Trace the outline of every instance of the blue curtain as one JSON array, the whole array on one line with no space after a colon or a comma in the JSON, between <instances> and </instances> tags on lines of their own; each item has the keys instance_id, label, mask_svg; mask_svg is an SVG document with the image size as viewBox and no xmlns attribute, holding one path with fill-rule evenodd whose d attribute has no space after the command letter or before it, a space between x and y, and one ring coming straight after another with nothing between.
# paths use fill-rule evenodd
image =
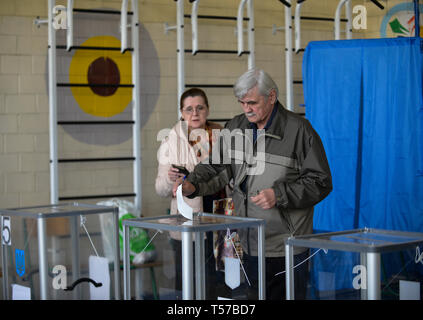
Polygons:
<instances>
[{"instance_id":1,"label":"blue curtain","mask_svg":"<svg viewBox=\"0 0 423 320\"><path fill-rule=\"evenodd\" d=\"M303 62L303 76L306 116L320 135L324 144L333 177L333 192L315 208L314 228L316 232L346 230L367 227L371 228L423 232L423 138L422 63L421 40L416 38L346 40L310 42L305 51ZM352 263L356 264L351 254L345 253L343 258L351 263L339 264L339 273L346 275L341 279L336 279L336 289L352 287ZM314 260L314 265L322 269L331 269L331 257L319 255Z\"/></svg>"}]
</instances>

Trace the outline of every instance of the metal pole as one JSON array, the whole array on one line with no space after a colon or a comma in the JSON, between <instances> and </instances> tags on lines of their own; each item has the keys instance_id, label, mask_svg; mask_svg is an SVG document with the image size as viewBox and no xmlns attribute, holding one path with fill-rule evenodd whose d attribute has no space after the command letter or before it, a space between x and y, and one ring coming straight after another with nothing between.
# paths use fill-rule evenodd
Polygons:
<instances>
[{"instance_id":1,"label":"metal pole","mask_svg":"<svg viewBox=\"0 0 423 320\"><path fill-rule=\"evenodd\" d=\"M237 20L237 52L239 57L242 54L244 45L243 36L243 13L245 4L247 0L241 0L241 1L238 7Z\"/></svg>"},{"instance_id":2,"label":"metal pole","mask_svg":"<svg viewBox=\"0 0 423 320\"><path fill-rule=\"evenodd\" d=\"M347 22L346 27L346 33L347 39L352 39L352 15L351 2L352 1L348 0L345 5Z\"/></svg>"},{"instance_id":3,"label":"metal pole","mask_svg":"<svg viewBox=\"0 0 423 320\"><path fill-rule=\"evenodd\" d=\"M46 231L46 222L45 218L38 218L37 221L38 240L39 260L39 265L40 287L40 295L41 300L48 300L48 263L47 254Z\"/></svg>"},{"instance_id":4,"label":"metal pole","mask_svg":"<svg viewBox=\"0 0 423 320\"><path fill-rule=\"evenodd\" d=\"M127 48L128 48L127 43L127 12L128 0L124 0L122 1L121 10L121 19L120 24L121 30L121 53L124 53Z\"/></svg>"},{"instance_id":5,"label":"metal pole","mask_svg":"<svg viewBox=\"0 0 423 320\"><path fill-rule=\"evenodd\" d=\"M68 0L67 4L67 20L66 39L67 43L66 48L67 51L70 51L73 45L73 0Z\"/></svg>"},{"instance_id":6,"label":"metal pole","mask_svg":"<svg viewBox=\"0 0 423 320\"><path fill-rule=\"evenodd\" d=\"M339 40L340 38L340 18L342 7L347 3L348 6L349 0L340 0L335 13L335 20L334 25L335 25L334 29L335 33L335 40ZM347 24L347 35L348 33L348 28L351 29L351 18L347 15L351 16L351 10L350 8L348 12L348 7L346 7L346 11L347 17L349 21Z\"/></svg>"},{"instance_id":7,"label":"metal pole","mask_svg":"<svg viewBox=\"0 0 423 320\"><path fill-rule=\"evenodd\" d=\"M380 253L368 252L367 255L367 280L368 300L381 300L381 293L380 270Z\"/></svg>"},{"instance_id":8,"label":"metal pole","mask_svg":"<svg viewBox=\"0 0 423 320\"><path fill-rule=\"evenodd\" d=\"M51 204L58 204L58 168L57 145L57 106L56 67L56 37L55 30L53 26L53 9L55 5L55 0L48 0L48 69L49 75L48 79L49 101L49 129L50 161L50 200Z\"/></svg>"},{"instance_id":9,"label":"metal pole","mask_svg":"<svg viewBox=\"0 0 423 320\"><path fill-rule=\"evenodd\" d=\"M248 25L248 41L249 49L250 53L248 57L248 69L251 69L255 67L255 35L254 14L254 2L253 0L249 0L247 10L249 18Z\"/></svg>"},{"instance_id":10,"label":"metal pole","mask_svg":"<svg viewBox=\"0 0 423 320\"><path fill-rule=\"evenodd\" d=\"M115 300L120 300L121 298L121 287L120 266L120 253L119 232L119 213L118 208L115 208L114 213L113 211L114 225L114 239L115 245L114 243L115 248L114 253L114 272L115 284L114 282L115 288Z\"/></svg>"},{"instance_id":11,"label":"metal pole","mask_svg":"<svg viewBox=\"0 0 423 320\"><path fill-rule=\"evenodd\" d=\"M264 225L260 225L259 227L258 225L258 266L259 288L259 300L265 300L266 298L266 289L265 291L266 285L266 275L265 254L265 227Z\"/></svg>"},{"instance_id":12,"label":"metal pole","mask_svg":"<svg viewBox=\"0 0 423 320\"><path fill-rule=\"evenodd\" d=\"M285 266L286 276L285 274L286 280L285 278L286 284L286 300L294 300L294 271L293 267L294 263L293 248L290 244L285 244Z\"/></svg>"},{"instance_id":13,"label":"metal pole","mask_svg":"<svg viewBox=\"0 0 423 320\"><path fill-rule=\"evenodd\" d=\"M78 219L81 216L73 216L69 218L70 220L71 245L72 251L72 278L73 282L79 279L80 275L80 271L79 238L79 227L80 227ZM81 287L79 286L73 290L73 297L75 300L79 300L81 296Z\"/></svg>"},{"instance_id":14,"label":"metal pole","mask_svg":"<svg viewBox=\"0 0 423 320\"><path fill-rule=\"evenodd\" d=\"M205 255L204 244L204 232L195 232L195 286L196 290L195 291L197 300L205 300L205 258L204 253Z\"/></svg>"},{"instance_id":15,"label":"metal pole","mask_svg":"<svg viewBox=\"0 0 423 320\"><path fill-rule=\"evenodd\" d=\"M183 300L193 300L193 262L192 258L193 254L192 241L192 232L182 232L182 290Z\"/></svg>"},{"instance_id":16,"label":"metal pole","mask_svg":"<svg viewBox=\"0 0 423 320\"><path fill-rule=\"evenodd\" d=\"M130 280L130 269L129 248L129 227L125 225L123 225L123 259L124 275L123 273L124 279L124 300L130 300L131 295Z\"/></svg>"},{"instance_id":17,"label":"metal pole","mask_svg":"<svg viewBox=\"0 0 423 320\"><path fill-rule=\"evenodd\" d=\"M198 7L200 0L196 0L193 4L192 6L191 19L192 39L192 55L196 54L198 50Z\"/></svg>"},{"instance_id":18,"label":"metal pole","mask_svg":"<svg viewBox=\"0 0 423 320\"><path fill-rule=\"evenodd\" d=\"M285 33L286 53L285 52L286 59L286 108L291 111L295 110L294 109L293 100L293 80L292 57L292 18L291 7L285 6ZM287 0L288 4L291 0Z\"/></svg>"},{"instance_id":19,"label":"metal pole","mask_svg":"<svg viewBox=\"0 0 423 320\"><path fill-rule=\"evenodd\" d=\"M361 295L361 300L366 300L368 299L367 290L367 272L366 273L366 279L365 288L363 288L363 284L362 282ZM360 252L360 265L365 266L367 266L367 254L364 252ZM365 269L367 270L367 268ZM362 281L364 281L363 279Z\"/></svg>"},{"instance_id":20,"label":"metal pole","mask_svg":"<svg viewBox=\"0 0 423 320\"><path fill-rule=\"evenodd\" d=\"M131 30L133 51L132 56L132 79L134 86L132 90L132 97L133 103L132 108L134 124L133 127L133 152L135 160L133 166L133 175L135 199L135 207L139 214L141 213L142 205L142 172L141 168L142 164L141 145L141 116L140 93L140 82L139 41L139 27L138 0L132 0L132 8L133 14L131 22Z\"/></svg>"},{"instance_id":21,"label":"metal pole","mask_svg":"<svg viewBox=\"0 0 423 320\"><path fill-rule=\"evenodd\" d=\"M302 3L298 3L296 4L295 13L295 21L294 19L295 28L294 32L295 38L295 52L298 53L301 47L301 11Z\"/></svg>"},{"instance_id":22,"label":"metal pole","mask_svg":"<svg viewBox=\"0 0 423 320\"><path fill-rule=\"evenodd\" d=\"M2 270L3 276L2 274L3 281L2 279L3 285L3 299L8 300L9 300L8 279L8 261L7 256L8 258L7 249L8 251L8 246L3 244L3 237L2 235L0 236L2 243ZM4 216L1 216L1 229L3 232L3 220Z\"/></svg>"},{"instance_id":23,"label":"metal pole","mask_svg":"<svg viewBox=\"0 0 423 320\"><path fill-rule=\"evenodd\" d=\"M179 99L183 93L185 88L184 55L184 0L177 0L177 42L177 91L178 97L177 95L177 100L178 120L181 116L179 105Z\"/></svg>"}]
</instances>

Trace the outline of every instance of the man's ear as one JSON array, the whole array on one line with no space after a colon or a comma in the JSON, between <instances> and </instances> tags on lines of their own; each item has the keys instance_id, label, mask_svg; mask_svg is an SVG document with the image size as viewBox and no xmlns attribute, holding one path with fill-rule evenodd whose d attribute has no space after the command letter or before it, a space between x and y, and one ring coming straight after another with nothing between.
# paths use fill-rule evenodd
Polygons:
<instances>
[{"instance_id":1,"label":"man's ear","mask_svg":"<svg viewBox=\"0 0 423 320\"><path fill-rule=\"evenodd\" d=\"M275 89L271 89L269 93L269 98L272 105L276 103L277 98L276 95L276 91Z\"/></svg>"}]
</instances>

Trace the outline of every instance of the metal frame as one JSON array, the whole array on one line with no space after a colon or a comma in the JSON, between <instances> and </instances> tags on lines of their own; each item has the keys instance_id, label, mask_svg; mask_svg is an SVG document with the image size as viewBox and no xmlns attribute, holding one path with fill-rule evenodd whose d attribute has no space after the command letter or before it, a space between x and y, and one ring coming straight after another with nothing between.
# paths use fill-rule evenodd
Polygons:
<instances>
[{"instance_id":1,"label":"metal frame","mask_svg":"<svg viewBox=\"0 0 423 320\"><path fill-rule=\"evenodd\" d=\"M344 20L347 24L346 29L346 35L347 39L352 39L352 21L351 0L340 0L335 13L335 18L305 17L301 17L301 6L307 0L297 0L296 4L294 20L295 22L295 54L305 50L301 46L301 19L324 21L334 21L334 26L335 40L340 40L340 22ZM286 76L286 106L288 110L294 111L293 92L293 84L301 84L303 81L294 81L292 73L292 26L291 19L292 15L291 0L278 0L285 6L285 28L273 26L272 30L272 34L274 34L278 31L285 31L285 54ZM345 4L346 15L346 19L340 19L341 9ZM385 8L376 0L371 0L376 6L383 10ZM420 0L414 0L415 4Z\"/></svg>"},{"instance_id":2,"label":"metal frame","mask_svg":"<svg viewBox=\"0 0 423 320\"><path fill-rule=\"evenodd\" d=\"M384 230L364 228L337 232L333 232L294 237L288 238L285 243L285 252L286 258L285 262L286 278L286 300L293 300L295 296L294 289L294 276L293 265L294 261L293 252L293 247L296 246L310 248L319 248L360 253L360 262L365 264L367 269L367 289L361 292L361 297L370 300L379 300L381 297L381 280L380 282L381 253L401 250L423 244L423 233L398 231ZM396 241L391 241L369 237L362 237L354 236L354 234L360 234L364 235L369 234L397 238ZM343 241L342 237L344 238L349 237L356 241Z\"/></svg>"},{"instance_id":3,"label":"metal frame","mask_svg":"<svg viewBox=\"0 0 423 320\"><path fill-rule=\"evenodd\" d=\"M129 301L131 292L130 281L129 240L129 227L137 227L149 229L172 231L177 231L182 233L182 280L183 300L189 300L194 299L194 291L193 278L194 274L193 265L193 235L195 242L196 266L195 274L196 284L196 299L201 300L205 299L205 274L204 260L204 233L207 231L226 230L228 228L235 229L253 227L258 228L258 248L259 300L265 300L265 222L261 219L248 218L201 213L194 217L193 221L187 221L180 225L172 225L169 221L180 219L185 219L180 215L164 216L147 218L123 220L124 240L124 299ZM204 224L200 223L196 224L195 219L198 217L212 217L222 221L211 224ZM165 222L157 222L163 219ZM231 219L231 223L226 221Z\"/></svg>"},{"instance_id":4,"label":"metal frame","mask_svg":"<svg viewBox=\"0 0 423 320\"><path fill-rule=\"evenodd\" d=\"M240 0L238 8L238 13L236 18L237 24L237 50L236 52L228 50L198 50L198 18L220 19L231 20L233 19L230 17L210 16L199 16L198 13L199 0L189 1L193 2L191 16L192 36L192 50L185 50L184 45L184 0L175 0L177 3L177 7L176 26L169 26L165 22L165 33L176 28L177 34L177 108L178 120L181 116L179 105L179 99L187 87L199 86L200 87L220 87L231 88L233 85L186 85L185 80L185 52L192 52L192 56L198 53L235 53L239 56L245 53L249 53L248 60L248 69L251 69L255 67L255 55L254 44L255 40L254 31L254 7L253 0ZM248 26L248 42L249 50L244 52L243 24L244 19L244 10L245 4L247 4Z\"/></svg>"},{"instance_id":5,"label":"metal frame","mask_svg":"<svg viewBox=\"0 0 423 320\"><path fill-rule=\"evenodd\" d=\"M339 40L340 38L340 17L342 8L345 4L345 11L347 19L347 23L346 30L347 39L352 39L352 20L351 1L349 0L340 0L335 13L335 23L334 28L335 36L335 40Z\"/></svg>"},{"instance_id":6,"label":"metal frame","mask_svg":"<svg viewBox=\"0 0 423 320\"><path fill-rule=\"evenodd\" d=\"M142 186L141 165L141 120L139 59L139 33L138 0L131 0L132 12L128 12L128 0L123 0L122 3L121 11L104 10L78 9L73 8L74 0L67 1L66 48L67 52L78 48L84 49L119 50L118 48L86 48L73 45L73 12L108 14L121 14L121 52L132 51L132 85L119 85L132 87L132 115L133 121L128 121L124 124L133 125L133 184L134 192L130 193L114 195L98 195L79 197L59 197L58 186L58 175L59 177L58 163L63 161L59 161L58 157L57 136L57 125L62 125L57 120L57 87L70 86L88 86L84 84L65 84L57 83L56 76L56 49L63 46L56 46L56 31L53 26L53 11L56 1L54 0L48 0L48 19L45 21L37 20L37 24L48 23L48 73L49 109L49 134L50 156L50 200L51 204L57 204L60 200L79 199L88 198L92 199L110 197L120 197L134 196L135 207L140 213L142 208L141 199ZM69 121L63 124L103 124L114 123L113 121L86 121L85 123ZM132 48L128 48L128 28L131 28L131 41ZM128 26L128 15L132 16L130 20L130 25ZM121 161L122 158L116 158L115 161ZM99 161L110 161L106 159L99 159ZM125 156L124 161L129 159ZM89 161L94 161L94 159L89 159ZM116 123L124 123L120 121ZM75 162L80 160L75 159Z\"/></svg>"},{"instance_id":7,"label":"metal frame","mask_svg":"<svg viewBox=\"0 0 423 320\"><path fill-rule=\"evenodd\" d=\"M46 221L50 218L67 217L70 219L71 235L72 261L72 275L73 281L77 280L80 276L79 243L79 230L78 217L81 215L86 215L110 213L114 214L114 234L115 232L114 243L115 248L114 257L114 274L115 298L119 301L121 294L120 267L119 224L118 208L114 207L74 203L63 203L65 204L4 209L0 209L0 215L3 227L3 216L27 217L37 219L38 243L39 266L40 284L40 296L41 300L47 300L50 298L48 292L48 267L47 250ZM5 247L2 243L2 266L3 272L7 272L3 276L3 294L5 299L9 299L8 289L7 262L7 256ZM73 299L80 299L81 295L80 287L73 291ZM49 210L58 207L65 208L69 207L69 210L60 212L49 212Z\"/></svg>"},{"instance_id":8,"label":"metal frame","mask_svg":"<svg viewBox=\"0 0 423 320\"><path fill-rule=\"evenodd\" d=\"M279 0L284 6L285 14L284 18L285 20L285 27L283 28L273 26L272 33L274 34L278 31L285 30L285 66L286 88L286 108L291 111L294 111L294 96L293 83L302 83L302 81L294 81L293 78L292 56L294 50L297 54L302 51L304 51L301 47L301 7L305 1L298 0L296 4L294 20L295 26L295 49L293 50L292 39L292 9L291 0ZM350 0L340 0L343 6L346 1L347 3L346 9L347 13L347 36L350 40L352 36L351 22L352 23ZM340 17L340 5L336 13L339 17L335 17L335 25L339 27ZM326 18L322 18L306 17L309 19L327 21L332 21L332 19Z\"/></svg>"}]
</instances>

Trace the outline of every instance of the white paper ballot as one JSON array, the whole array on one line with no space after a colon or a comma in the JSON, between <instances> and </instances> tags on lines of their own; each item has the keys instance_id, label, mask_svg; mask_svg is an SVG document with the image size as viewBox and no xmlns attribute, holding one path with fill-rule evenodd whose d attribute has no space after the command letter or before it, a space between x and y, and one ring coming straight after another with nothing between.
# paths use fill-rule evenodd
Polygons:
<instances>
[{"instance_id":1,"label":"white paper ballot","mask_svg":"<svg viewBox=\"0 0 423 320\"><path fill-rule=\"evenodd\" d=\"M89 258L89 278L93 280L98 283L103 285L99 287L95 287L91 282L90 285L90 300L110 300L110 279L108 259L103 257L91 256Z\"/></svg>"},{"instance_id":2,"label":"white paper ballot","mask_svg":"<svg viewBox=\"0 0 423 320\"><path fill-rule=\"evenodd\" d=\"M237 288L240 284L240 263L239 259L227 257L224 258L225 272L225 283L232 289L233 289Z\"/></svg>"},{"instance_id":3,"label":"white paper ballot","mask_svg":"<svg viewBox=\"0 0 423 320\"><path fill-rule=\"evenodd\" d=\"M12 300L31 300L31 290L29 287L25 287L17 284L12 284Z\"/></svg>"},{"instance_id":4,"label":"white paper ballot","mask_svg":"<svg viewBox=\"0 0 423 320\"><path fill-rule=\"evenodd\" d=\"M176 194L177 198L177 208L180 213L186 218L190 220L194 219L193 218L193 209L184 201L182 193L182 184L178 186Z\"/></svg>"}]
</instances>

